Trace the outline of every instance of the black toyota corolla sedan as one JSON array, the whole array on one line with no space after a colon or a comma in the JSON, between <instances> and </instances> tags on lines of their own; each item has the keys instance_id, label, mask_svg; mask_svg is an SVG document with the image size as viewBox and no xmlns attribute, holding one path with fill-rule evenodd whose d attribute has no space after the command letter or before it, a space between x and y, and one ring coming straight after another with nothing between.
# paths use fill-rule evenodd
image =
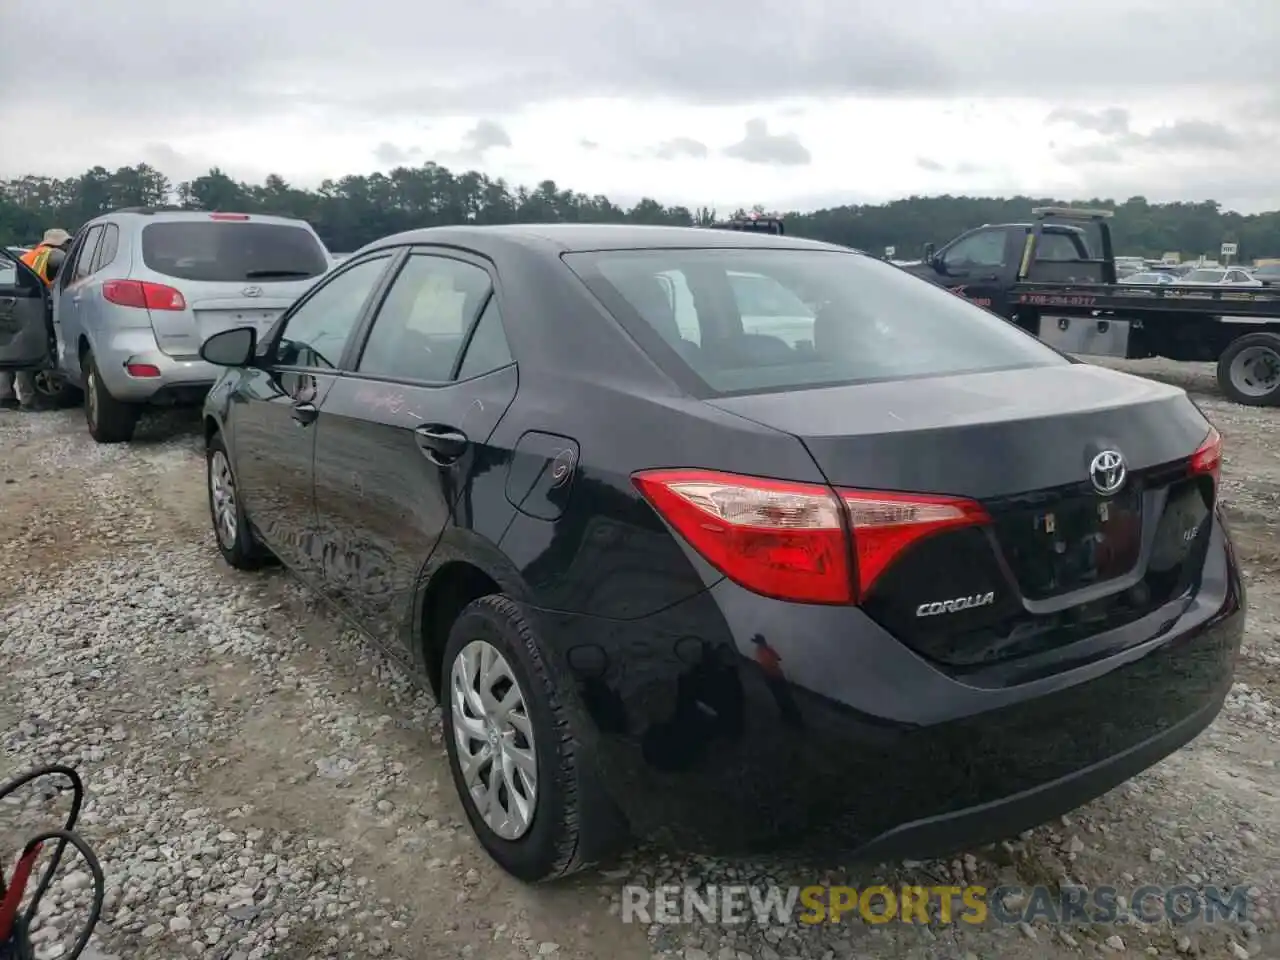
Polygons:
<instances>
[{"instance_id":1,"label":"black toyota corolla sedan","mask_svg":"<svg viewBox=\"0 0 1280 960\"><path fill-rule=\"evenodd\" d=\"M453 777L475 833L499 865L526 881L557 877L606 856L629 835L727 851L773 840L814 842L870 857L935 855L1008 836L1093 799L1185 744L1214 719L1229 687L1243 627L1244 593L1216 499L1222 440L1182 390L1067 359L998 317L882 261L836 246L758 233L611 225L444 227L396 235L359 250L270 325L229 328L204 342L203 356L228 368L206 404L209 503L220 552L239 569L277 558L431 685L441 701Z\"/></svg>"}]
</instances>

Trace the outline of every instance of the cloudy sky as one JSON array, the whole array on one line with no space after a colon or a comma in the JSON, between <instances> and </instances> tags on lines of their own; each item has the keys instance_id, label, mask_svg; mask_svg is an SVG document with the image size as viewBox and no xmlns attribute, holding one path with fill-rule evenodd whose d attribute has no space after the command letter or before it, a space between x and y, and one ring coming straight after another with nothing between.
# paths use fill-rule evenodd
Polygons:
<instances>
[{"instance_id":1,"label":"cloudy sky","mask_svg":"<svg viewBox=\"0 0 1280 960\"><path fill-rule=\"evenodd\" d=\"M801 208L941 192L1214 199L1244 211L1280 208L1280 1L1236 0L1215 7L1137 0L915 0L909 4L813 0L360 0L222 0L181 4L166 0L42 0L35 20L28 5L0 1L0 78L11 95L0 101L0 177L33 172L72 176L91 166L149 162L179 181L216 165L245 180L275 172L300 185L430 160L531 184L543 179L626 202L648 194L669 204ZM25 96L42 77L52 81L34 101Z\"/></svg>"}]
</instances>

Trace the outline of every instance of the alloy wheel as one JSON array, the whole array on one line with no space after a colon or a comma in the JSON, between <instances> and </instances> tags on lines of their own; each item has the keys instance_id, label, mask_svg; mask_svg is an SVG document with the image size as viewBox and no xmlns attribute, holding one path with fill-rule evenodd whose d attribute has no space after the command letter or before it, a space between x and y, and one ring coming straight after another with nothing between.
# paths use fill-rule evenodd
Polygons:
<instances>
[{"instance_id":1,"label":"alloy wheel","mask_svg":"<svg viewBox=\"0 0 1280 960\"><path fill-rule=\"evenodd\" d=\"M537 801L537 763L532 725L524 695L508 662L496 647L483 640L472 640L460 650L451 667L452 718L457 758L468 793L485 824L503 840L514 841L526 833L532 823Z\"/></svg>"}]
</instances>

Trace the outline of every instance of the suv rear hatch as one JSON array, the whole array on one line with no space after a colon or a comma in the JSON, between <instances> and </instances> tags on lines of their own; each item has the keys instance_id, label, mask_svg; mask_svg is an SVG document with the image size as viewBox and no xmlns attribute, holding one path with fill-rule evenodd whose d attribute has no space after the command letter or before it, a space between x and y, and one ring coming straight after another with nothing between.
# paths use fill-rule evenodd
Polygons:
<instances>
[{"instance_id":1,"label":"suv rear hatch","mask_svg":"<svg viewBox=\"0 0 1280 960\"><path fill-rule=\"evenodd\" d=\"M109 299L142 301L125 304L148 307L157 344L164 353L177 358L195 357L204 341L217 332L240 326L254 326L263 336L277 318L329 268L329 257L322 244L306 224L240 214L209 214L206 219L159 220L144 227L141 239L143 269L135 269L131 281L115 282L116 289L104 291Z\"/></svg>"},{"instance_id":2,"label":"suv rear hatch","mask_svg":"<svg viewBox=\"0 0 1280 960\"><path fill-rule=\"evenodd\" d=\"M905 547L865 590L859 605L897 638L928 658L959 672L1064 645L1192 599L1204 561L1214 502L1219 448L1208 449L1217 435L1182 390L1084 364L722 398L709 401L715 406L795 435L803 441L833 487L847 492L857 545L857 490L932 494L972 501L963 509L977 521L945 525ZM1109 452L1122 454L1127 472L1115 491L1099 493L1096 458Z\"/></svg>"}]
</instances>

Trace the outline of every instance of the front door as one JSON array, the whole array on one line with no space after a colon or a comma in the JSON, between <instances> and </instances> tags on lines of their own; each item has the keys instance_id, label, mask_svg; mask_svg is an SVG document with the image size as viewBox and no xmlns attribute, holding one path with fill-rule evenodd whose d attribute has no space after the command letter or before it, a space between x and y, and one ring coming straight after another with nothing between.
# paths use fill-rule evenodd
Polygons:
<instances>
[{"instance_id":1,"label":"front door","mask_svg":"<svg viewBox=\"0 0 1280 960\"><path fill-rule=\"evenodd\" d=\"M7 250L0 248L0 369L31 369L45 366L49 358L49 293L41 279Z\"/></svg>"},{"instance_id":2,"label":"front door","mask_svg":"<svg viewBox=\"0 0 1280 960\"><path fill-rule=\"evenodd\" d=\"M980 306L999 311L1005 307L1005 296L1008 280L1016 271L1016 262L1020 252L1010 240L1011 231L996 227L976 230L958 239L940 252L938 262L943 277L941 281L948 289Z\"/></svg>"},{"instance_id":3,"label":"front door","mask_svg":"<svg viewBox=\"0 0 1280 960\"><path fill-rule=\"evenodd\" d=\"M335 382L340 358L390 260L390 253L354 262L325 279L283 317L263 352L262 366L244 370L235 390L231 415L231 439L238 492L263 541L286 563L305 577L315 580L320 566L315 541L313 459L316 430L322 404Z\"/></svg>"},{"instance_id":4,"label":"front door","mask_svg":"<svg viewBox=\"0 0 1280 960\"><path fill-rule=\"evenodd\" d=\"M326 592L380 638L393 639L398 624L407 622L420 577L443 531L452 521L469 527L469 493L472 482L500 462L486 444L516 392L517 381L489 271L477 260L417 252L408 257L392 283L350 373L339 380L325 400L316 448L315 475L317 518L324 548Z\"/></svg>"}]
</instances>

